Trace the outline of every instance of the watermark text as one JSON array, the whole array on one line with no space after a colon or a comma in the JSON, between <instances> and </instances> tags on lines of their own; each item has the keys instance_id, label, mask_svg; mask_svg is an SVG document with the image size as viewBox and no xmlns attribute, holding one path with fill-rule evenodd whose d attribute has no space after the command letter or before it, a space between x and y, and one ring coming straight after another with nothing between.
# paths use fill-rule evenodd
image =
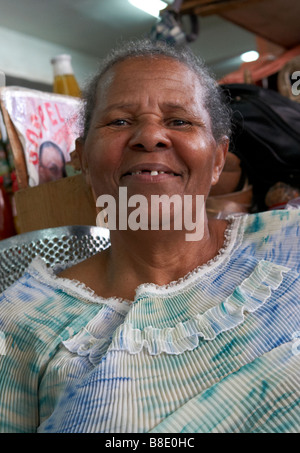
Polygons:
<instances>
[{"instance_id":1,"label":"watermark text","mask_svg":"<svg viewBox=\"0 0 300 453\"><path fill-rule=\"evenodd\" d=\"M294 71L291 76L292 80L295 80L294 84L293 82L292 85L292 93L294 96L298 96L300 93L300 71Z\"/></svg>"},{"instance_id":2,"label":"watermark text","mask_svg":"<svg viewBox=\"0 0 300 453\"><path fill-rule=\"evenodd\" d=\"M151 195L149 205L147 197L141 194L137 194L133 195L128 199L126 187L120 187L118 202L112 195L106 194L99 196L96 202L97 208L102 208L97 216L96 225L107 228L110 230L125 230L129 229L133 231L142 230L169 230L186 231L185 236L185 241L198 241L203 238L204 230L204 220L205 204L203 195L184 195L183 197L177 194L171 196L165 195Z\"/></svg>"}]
</instances>

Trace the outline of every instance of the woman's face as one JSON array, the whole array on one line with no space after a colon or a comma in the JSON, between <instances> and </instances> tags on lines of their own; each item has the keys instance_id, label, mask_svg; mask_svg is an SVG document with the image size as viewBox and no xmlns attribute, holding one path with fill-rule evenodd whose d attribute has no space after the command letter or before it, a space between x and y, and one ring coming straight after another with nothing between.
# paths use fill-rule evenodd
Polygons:
<instances>
[{"instance_id":1,"label":"woman's face","mask_svg":"<svg viewBox=\"0 0 300 453\"><path fill-rule=\"evenodd\" d=\"M216 183L224 163L227 146L226 140L217 146L212 134L210 118L203 104L202 95L202 88L196 75L184 65L169 58L139 58L125 61L117 64L105 74L98 87L96 108L93 114L89 132L80 152L83 169L92 188L96 200L99 195L109 194L118 199L119 187L126 187L128 195L141 194L147 197L164 194L171 196L175 194L208 195L211 185Z\"/></svg>"}]
</instances>

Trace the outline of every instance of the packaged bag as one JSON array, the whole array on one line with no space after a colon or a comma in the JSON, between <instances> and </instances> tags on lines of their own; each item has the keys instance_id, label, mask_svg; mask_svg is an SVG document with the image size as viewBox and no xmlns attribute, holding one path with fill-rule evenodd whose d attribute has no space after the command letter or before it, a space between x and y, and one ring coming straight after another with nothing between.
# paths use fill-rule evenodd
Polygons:
<instances>
[{"instance_id":1,"label":"packaged bag","mask_svg":"<svg viewBox=\"0 0 300 453\"><path fill-rule=\"evenodd\" d=\"M70 154L75 148L75 140L79 134L79 125L78 120L82 99L59 94L43 92L36 90L20 87L10 86L1 88L0 93L1 107L6 109L21 142L25 158L28 176L28 185L32 187L51 180L55 180L66 175L66 165L71 159Z\"/></svg>"},{"instance_id":2,"label":"packaged bag","mask_svg":"<svg viewBox=\"0 0 300 453\"><path fill-rule=\"evenodd\" d=\"M174 2L167 8L161 11L159 20L152 28L150 32L150 39L153 41L164 41L173 45L180 45L192 42L197 39L199 32L199 22L197 14L189 14L190 23L191 29L189 33L184 31L182 21L182 15L180 11L183 0L174 0Z\"/></svg>"},{"instance_id":3,"label":"packaged bag","mask_svg":"<svg viewBox=\"0 0 300 453\"><path fill-rule=\"evenodd\" d=\"M223 84L222 88L229 101L232 111L232 120L233 132L230 147L230 151L236 154L241 160L241 166L253 187L253 198L255 206L254 210L261 211L267 209L265 202L265 196L270 187L278 182L283 182L291 186L300 188L300 104L272 90L249 84Z\"/></svg>"}]
</instances>

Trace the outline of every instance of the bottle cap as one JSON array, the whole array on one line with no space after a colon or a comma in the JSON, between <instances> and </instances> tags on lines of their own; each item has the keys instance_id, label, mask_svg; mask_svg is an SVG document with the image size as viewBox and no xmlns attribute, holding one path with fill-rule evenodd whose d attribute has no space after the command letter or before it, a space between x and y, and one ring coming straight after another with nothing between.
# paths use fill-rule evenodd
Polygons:
<instances>
[{"instance_id":1,"label":"bottle cap","mask_svg":"<svg viewBox=\"0 0 300 453\"><path fill-rule=\"evenodd\" d=\"M52 58L51 61L52 64L55 64L56 62L63 61L68 60L66 61L71 61L71 56L67 54L60 54L62 55L58 55Z\"/></svg>"},{"instance_id":2,"label":"bottle cap","mask_svg":"<svg viewBox=\"0 0 300 453\"><path fill-rule=\"evenodd\" d=\"M66 54L61 54L51 59L51 62L53 65L54 76L61 75L69 74L73 74L73 69L71 63L71 56Z\"/></svg>"}]
</instances>

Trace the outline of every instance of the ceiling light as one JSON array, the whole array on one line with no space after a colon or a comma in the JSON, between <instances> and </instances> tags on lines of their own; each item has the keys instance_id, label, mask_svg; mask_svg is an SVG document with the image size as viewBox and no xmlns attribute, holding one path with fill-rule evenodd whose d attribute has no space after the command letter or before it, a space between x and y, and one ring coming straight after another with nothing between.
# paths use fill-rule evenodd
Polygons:
<instances>
[{"instance_id":1,"label":"ceiling light","mask_svg":"<svg viewBox=\"0 0 300 453\"><path fill-rule=\"evenodd\" d=\"M243 53L240 58L245 62L251 62L257 60L259 57L259 53L256 51L249 51L244 53Z\"/></svg>"},{"instance_id":2,"label":"ceiling light","mask_svg":"<svg viewBox=\"0 0 300 453\"><path fill-rule=\"evenodd\" d=\"M158 18L160 10L164 9L167 5L168 4L163 1L159 0L128 0L132 5L136 7L153 16Z\"/></svg>"}]
</instances>

